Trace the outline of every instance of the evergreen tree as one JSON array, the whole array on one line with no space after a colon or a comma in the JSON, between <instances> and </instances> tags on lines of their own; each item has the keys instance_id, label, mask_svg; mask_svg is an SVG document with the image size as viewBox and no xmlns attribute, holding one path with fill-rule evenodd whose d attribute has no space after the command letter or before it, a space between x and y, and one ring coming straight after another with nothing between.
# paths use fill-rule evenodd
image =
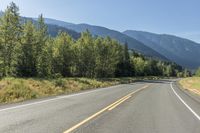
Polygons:
<instances>
[{"instance_id":1,"label":"evergreen tree","mask_svg":"<svg viewBox=\"0 0 200 133\"><path fill-rule=\"evenodd\" d=\"M0 70L2 74L2 76L14 76L16 73L16 66L15 68L17 61L17 54L18 54L17 50L20 40L21 28L19 14L19 10L17 6L12 2L7 8L4 13L3 17L0 20L0 60L0 65L1 69Z\"/></svg>"},{"instance_id":2,"label":"evergreen tree","mask_svg":"<svg viewBox=\"0 0 200 133\"><path fill-rule=\"evenodd\" d=\"M44 21L43 15L40 15L38 19L37 28L37 32L36 36L37 40L36 47L36 61L37 75L38 77L42 77L49 76L51 73L51 64L48 60L48 55L49 57L48 53L47 44L46 44L48 37L47 31L47 27Z\"/></svg>"},{"instance_id":3,"label":"evergreen tree","mask_svg":"<svg viewBox=\"0 0 200 133\"><path fill-rule=\"evenodd\" d=\"M21 42L20 49L20 53L18 57L18 67L17 65L18 70L18 74L19 76L32 77L36 76L36 55L35 57L36 51L36 30L34 25L33 25L31 21L26 22L23 27L23 32Z\"/></svg>"},{"instance_id":4,"label":"evergreen tree","mask_svg":"<svg viewBox=\"0 0 200 133\"><path fill-rule=\"evenodd\" d=\"M131 76L131 75L133 71L131 67L130 60L130 56L129 52L128 45L129 44L125 43L124 52L124 64L123 62L124 66L124 74L122 75L127 76Z\"/></svg>"},{"instance_id":5,"label":"evergreen tree","mask_svg":"<svg viewBox=\"0 0 200 133\"><path fill-rule=\"evenodd\" d=\"M128 45L126 42L123 49L122 55L120 59L119 63L117 67L116 75L119 76L119 75L122 76L126 76L124 77L131 76L135 73L134 72L132 65L133 66L132 64L131 66L130 55L128 47Z\"/></svg>"}]
</instances>

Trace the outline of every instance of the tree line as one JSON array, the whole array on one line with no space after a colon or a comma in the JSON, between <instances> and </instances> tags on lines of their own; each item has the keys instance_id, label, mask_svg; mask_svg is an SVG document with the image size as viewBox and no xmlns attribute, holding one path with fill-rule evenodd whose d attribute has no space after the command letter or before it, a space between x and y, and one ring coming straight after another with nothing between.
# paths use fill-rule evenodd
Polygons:
<instances>
[{"instance_id":1,"label":"tree line","mask_svg":"<svg viewBox=\"0 0 200 133\"><path fill-rule=\"evenodd\" d=\"M39 16L37 23L30 21L22 20L19 14L19 10L15 3L11 3L5 11L3 16L0 19L0 77L14 76L17 77L39 77L43 78L60 77L71 77L73 76L95 78L115 77L138 76L187 76L188 72L187 70L183 70L180 66L174 63L153 59L142 55L132 50L128 50L128 44L122 45L119 42L108 37L103 38L94 36L93 37L89 31L82 32L80 38L75 40L70 35L65 32L60 31L56 37L50 37L42 15Z\"/></svg>"}]
</instances>

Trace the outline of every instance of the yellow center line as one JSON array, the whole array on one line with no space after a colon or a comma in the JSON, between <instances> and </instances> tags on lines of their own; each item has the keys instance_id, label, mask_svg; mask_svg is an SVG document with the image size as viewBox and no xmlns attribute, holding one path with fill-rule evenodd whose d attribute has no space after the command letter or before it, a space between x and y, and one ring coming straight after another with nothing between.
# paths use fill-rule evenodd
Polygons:
<instances>
[{"instance_id":1,"label":"yellow center line","mask_svg":"<svg viewBox=\"0 0 200 133\"><path fill-rule=\"evenodd\" d=\"M113 106L112 107L108 109L110 111L117 107L119 105L124 102L131 97L131 95L127 97Z\"/></svg>"},{"instance_id":2,"label":"yellow center line","mask_svg":"<svg viewBox=\"0 0 200 133\"><path fill-rule=\"evenodd\" d=\"M113 103L102 109L96 113L85 119L72 127L62 133L69 133L76 129L85 123L96 117L101 114L107 110L111 110L118 106L120 104L127 100L127 99L131 97L131 95L140 91L148 87L150 85L146 85L139 89L130 93L123 97Z\"/></svg>"}]
</instances>

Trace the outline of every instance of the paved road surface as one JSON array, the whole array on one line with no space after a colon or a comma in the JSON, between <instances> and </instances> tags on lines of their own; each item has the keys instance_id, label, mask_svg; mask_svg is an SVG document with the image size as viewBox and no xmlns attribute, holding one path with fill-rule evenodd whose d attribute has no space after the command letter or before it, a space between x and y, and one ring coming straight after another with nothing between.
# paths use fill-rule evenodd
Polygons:
<instances>
[{"instance_id":1,"label":"paved road surface","mask_svg":"<svg viewBox=\"0 0 200 133\"><path fill-rule=\"evenodd\" d=\"M55 97L41 100L37 100L26 102L19 104L8 105L0 106L0 133L64 133L72 132L83 133L157 133L200 133L200 103L189 96L176 87L175 83L169 84L173 81L167 80L161 80L159 81L146 81L130 84L126 84L105 88L93 90L71 95Z\"/></svg>"}]
</instances>

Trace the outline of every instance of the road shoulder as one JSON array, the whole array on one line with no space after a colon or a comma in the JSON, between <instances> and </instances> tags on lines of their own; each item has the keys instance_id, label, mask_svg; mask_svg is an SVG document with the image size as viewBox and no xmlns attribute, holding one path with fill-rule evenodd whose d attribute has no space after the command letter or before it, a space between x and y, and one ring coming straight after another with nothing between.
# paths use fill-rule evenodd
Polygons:
<instances>
[{"instance_id":1,"label":"road shoulder","mask_svg":"<svg viewBox=\"0 0 200 133\"><path fill-rule=\"evenodd\" d=\"M200 104L200 95L197 94L187 89L183 88L179 82L181 80L176 80L178 81L174 82L174 84L176 87L177 88L182 92L198 103Z\"/></svg>"}]
</instances>

